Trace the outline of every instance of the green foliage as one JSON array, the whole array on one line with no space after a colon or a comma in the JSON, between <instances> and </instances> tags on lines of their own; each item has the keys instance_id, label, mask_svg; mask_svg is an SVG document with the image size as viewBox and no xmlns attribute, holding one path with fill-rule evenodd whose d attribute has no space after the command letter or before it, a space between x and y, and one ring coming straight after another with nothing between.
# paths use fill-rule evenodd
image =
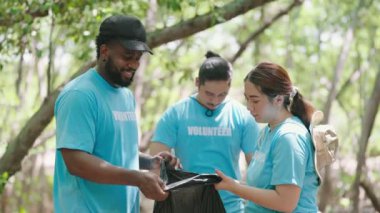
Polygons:
<instances>
[{"instance_id":1,"label":"green foliage","mask_svg":"<svg viewBox=\"0 0 380 213\"><path fill-rule=\"evenodd\" d=\"M0 179L0 195L3 191L4 187L7 182L9 178L9 174L7 172L3 172L5 173L1 174Z\"/></svg>"},{"instance_id":2,"label":"green foliage","mask_svg":"<svg viewBox=\"0 0 380 213\"><path fill-rule=\"evenodd\" d=\"M373 130L370 139L369 137L368 150L368 157L379 157L380 155L380 143L378 143L377 139L380 138L380 132L375 130ZM379 122L375 123L375 126L380 126L380 123L378 119L377 121ZM378 112L378 115L376 116L380 116ZM380 174L379 175L380 177Z\"/></svg>"},{"instance_id":3,"label":"green foliage","mask_svg":"<svg viewBox=\"0 0 380 213\"><path fill-rule=\"evenodd\" d=\"M243 101L243 77L260 61L272 61L283 65L289 72L294 84L299 87L303 95L320 110L325 106L346 34L350 27L354 28L352 41L344 66L342 75L337 85L338 92L356 70L364 71L340 93L339 99L333 102L330 121L336 126L341 136L340 158L348 157L355 158L362 127L362 116L366 109L365 105L374 86L375 75L379 70L380 29L377 14L380 14L380 2L371 0L353 2L348 0L339 1L317 0L310 0L277 21L250 43L245 51L233 65L234 71L232 86L230 93L237 100ZM148 0L138 1L97 1L83 0L53 1L29 0L25 1L5 0L0 6L0 116L0 156L2 155L8 142L18 134L23 125L41 105L46 95L46 74L49 52L49 43L53 43L53 89L59 85L86 63L95 59L95 37L100 23L107 16L118 13L135 15L145 22L150 5ZM261 8L254 10L218 26L209 29L188 38L163 45L154 50L155 54L148 57L149 64L143 71L141 114L140 127L143 134L152 131L164 111L172 104L196 91L194 81L207 50L213 50L228 59L234 55L247 38L268 20L290 4L293 0L278 0ZM203 1L199 0L180 1L176 0L158 0L157 11L151 31L180 23L188 19L212 12L214 22L224 21L214 9L231 2L226 0ZM339 195L338 206L344 208L349 206L350 200L345 197L350 191L354 176L343 169L338 171L339 179L334 193ZM380 156L379 134L380 120L378 115L369 141L367 153L369 159ZM54 138L31 150L29 155L42 155L55 147ZM19 178L12 183L14 188L14 198L26 199ZM4 173L0 178L0 185L4 186L9 174ZM46 181L51 190L53 182L50 170ZM27 177L26 184L35 185L38 180ZM53 121L47 128L45 132L54 131L55 126ZM17 211L28 211L27 205L23 204ZM49 41L49 35L52 30L52 41ZM375 178L380 179L379 175L374 173Z\"/></svg>"},{"instance_id":4,"label":"green foliage","mask_svg":"<svg viewBox=\"0 0 380 213\"><path fill-rule=\"evenodd\" d=\"M159 4L164 6L168 9L172 11L181 11L182 7L181 8L181 3L180 1L172 0L159 0L158 2ZM194 4L194 1L191 2Z\"/></svg>"}]
</instances>

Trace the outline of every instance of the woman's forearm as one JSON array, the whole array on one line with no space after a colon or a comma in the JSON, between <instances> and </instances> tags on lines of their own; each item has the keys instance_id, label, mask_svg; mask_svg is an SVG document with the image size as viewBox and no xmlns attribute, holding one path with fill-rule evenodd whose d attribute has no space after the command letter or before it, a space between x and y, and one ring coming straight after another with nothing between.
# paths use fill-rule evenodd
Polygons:
<instances>
[{"instance_id":1,"label":"woman's forearm","mask_svg":"<svg viewBox=\"0 0 380 213\"><path fill-rule=\"evenodd\" d=\"M277 186L275 190L265 189L261 189L237 183L238 184L234 184L230 191L244 199L254 202L254 203L264 207L283 212L292 212L297 205L299 197L299 191L300 191L298 187L294 185L283 185Z\"/></svg>"}]
</instances>

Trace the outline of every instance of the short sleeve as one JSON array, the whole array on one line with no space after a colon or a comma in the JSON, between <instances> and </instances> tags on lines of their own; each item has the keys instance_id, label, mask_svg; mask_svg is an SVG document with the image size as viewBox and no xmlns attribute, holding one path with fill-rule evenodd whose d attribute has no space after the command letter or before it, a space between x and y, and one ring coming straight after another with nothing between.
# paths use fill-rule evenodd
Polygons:
<instances>
[{"instance_id":1,"label":"short sleeve","mask_svg":"<svg viewBox=\"0 0 380 213\"><path fill-rule=\"evenodd\" d=\"M303 139L298 135L294 133L288 133L278 137L274 145L273 152L272 151L273 166L271 184L274 185L289 184L293 184L302 187L304 179L307 162L307 152L305 148Z\"/></svg>"},{"instance_id":2,"label":"short sleeve","mask_svg":"<svg viewBox=\"0 0 380 213\"><path fill-rule=\"evenodd\" d=\"M92 101L88 94L78 91L68 91L59 97L56 103L55 108L57 139L57 144L56 148L59 149L64 148L81 150L86 152L91 153L94 147L95 141L95 131L96 111L95 109L96 105L95 101Z\"/></svg>"},{"instance_id":3,"label":"short sleeve","mask_svg":"<svg viewBox=\"0 0 380 213\"><path fill-rule=\"evenodd\" d=\"M156 129L154 135L152 139L153 142L158 142L168 146L168 147L173 148L176 144L177 139L178 135L178 129L177 120L178 122L177 114L174 108L169 108L164 114L159 121L156 127Z\"/></svg>"},{"instance_id":4,"label":"short sleeve","mask_svg":"<svg viewBox=\"0 0 380 213\"><path fill-rule=\"evenodd\" d=\"M241 141L241 148L245 154L248 154L253 153L254 150L257 144L258 137L259 135L260 129L254 118L250 114L246 116L245 123L243 126L242 136Z\"/></svg>"}]
</instances>

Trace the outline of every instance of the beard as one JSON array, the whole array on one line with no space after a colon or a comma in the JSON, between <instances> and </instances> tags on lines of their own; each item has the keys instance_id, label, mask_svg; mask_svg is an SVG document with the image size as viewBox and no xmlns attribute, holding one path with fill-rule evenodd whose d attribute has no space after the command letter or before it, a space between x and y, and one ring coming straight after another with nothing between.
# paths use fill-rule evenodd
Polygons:
<instances>
[{"instance_id":1,"label":"beard","mask_svg":"<svg viewBox=\"0 0 380 213\"><path fill-rule=\"evenodd\" d=\"M121 87L128 87L132 84L133 80L136 70L132 68L126 69L118 69L113 61L111 57L109 57L105 65L105 69L106 73L111 81L115 84ZM130 78L128 79L123 78L122 73L123 72L131 72L132 74Z\"/></svg>"}]
</instances>

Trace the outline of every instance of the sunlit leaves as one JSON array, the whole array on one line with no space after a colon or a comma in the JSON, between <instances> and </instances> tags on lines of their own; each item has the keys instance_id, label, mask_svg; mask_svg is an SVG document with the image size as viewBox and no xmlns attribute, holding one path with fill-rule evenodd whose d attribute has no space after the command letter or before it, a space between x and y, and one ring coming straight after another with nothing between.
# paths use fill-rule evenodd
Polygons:
<instances>
[{"instance_id":1,"label":"sunlit leaves","mask_svg":"<svg viewBox=\"0 0 380 213\"><path fill-rule=\"evenodd\" d=\"M159 4L164 6L170 10L175 11L180 11L181 9L181 1L173 0L158 0L158 2ZM194 0L193 3L194 5Z\"/></svg>"}]
</instances>

